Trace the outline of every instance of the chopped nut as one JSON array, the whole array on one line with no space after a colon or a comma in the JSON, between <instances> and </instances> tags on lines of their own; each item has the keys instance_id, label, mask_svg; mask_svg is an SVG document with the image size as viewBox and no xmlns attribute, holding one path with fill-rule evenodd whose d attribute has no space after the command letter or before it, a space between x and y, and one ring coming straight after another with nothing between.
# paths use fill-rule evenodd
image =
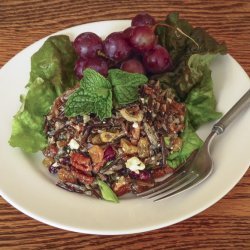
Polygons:
<instances>
[{"instance_id":1,"label":"chopped nut","mask_svg":"<svg viewBox=\"0 0 250 250\"><path fill-rule=\"evenodd\" d=\"M99 145L103 143L100 137L100 134L97 134L91 138L91 142L92 144L96 144Z\"/></svg>"},{"instance_id":2,"label":"chopped nut","mask_svg":"<svg viewBox=\"0 0 250 250\"><path fill-rule=\"evenodd\" d=\"M181 138L180 137L176 137L176 139L175 137L172 143L173 147L173 149L171 150L175 151L179 151L180 150L182 146L182 142L183 142Z\"/></svg>"},{"instance_id":3,"label":"chopped nut","mask_svg":"<svg viewBox=\"0 0 250 250\"><path fill-rule=\"evenodd\" d=\"M90 158L83 155L84 154L77 153L73 153L71 156L71 163L73 167L82 171L91 171L92 169L92 167L90 165Z\"/></svg>"},{"instance_id":4,"label":"chopped nut","mask_svg":"<svg viewBox=\"0 0 250 250\"><path fill-rule=\"evenodd\" d=\"M138 143L138 156L141 158L145 158L150 156L150 150L149 145L150 147L148 139L146 137L142 137L142 139L141 137Z\"/></svg>"},{"instance_id":5,"label":"chopped nut","mask_svg":"<svg viewBox=\"0 0 250 250\"><path fill-rule=\"evenodd\" d=\"M93 163L96 164L100 164L98 163L102 162L104 155L104 151L100 146L96 145L92 146L88 151L88 152L91 158Z\"/></svg>"},{"instance_id":6,"label":"chopped nut","mask_svg":"<svg viewBox=\"0 0 250 250\"><path fill-rule=\"evenodd\" d=\"M81 173L74 171L72 171L73 174L76 179L77 177L78 181L80 181L81 183L88 184L92 184L94 180L94 176L93 178L92 176Z\"/></svg>"},{"instance_id":7,"label":"chopped nut","mask_svg":"<svg viewBox=\"0 0 250 250\"><path fill-rule=\"evenodd\" d=\"M100 134L100 138L102 142L107 143L107 142L111 142L117 138L119 134L118 132L112 133L114 132L101 132Z\"/></svg>"},{"instance_id":8,"label":"chopped nut","mask_svg":"<svg viewBox=\"0 0 250 250\"><path fill-rule=\"evenodd\" d=\"M138 148L136 146L132 145L132 143L131 142L127 140L122 138L120 142L120 145L124 153L127 154L131 155L132 154L136 154L138 152Z\"/></svg>"},{"instance_id":9,"label":"chopped nut","mask_svg":"<svg viewBox=\"0 0 250 250\"><path fill-rule=\"evenodd\" d=\"M59 180L61 180L63 182L76 183L77 181L76 177L69 171L63 168L62 168L58 170L58 176Z\"/></svg>"},{"instance_id":10,"label":"chopped nut","mask_svg":"<svg viewBox=\"0 0 250 250\"><path fill-rule=\"evenodd\" d=\"M122 177L121 177L117 180L118 181L114 183L113 188L112 188L114 192L115 192L117 196L121 196L131 191L131 187L129 179L124 177L123 175Z\"/></svg>"},{"instance_id":11,"label":"chopped nut","mask_svg":"<svg viewBox=\"0 0 250 250\"><path fill-rule=\"evenodd\" d=\"M51 164L52 166L52 164L54 161L55 160L51 157L48 157L44 158L43 162L42 162L45 167L49 167Z\"/></svg>"},{"instance_id":12,"label":"chopped nut","mask_svg":"<svg viewBox=\"0 0 250 250\"><path fill-rule=\"evenodd\" d=\"M140 137L140 132L141 130L139 126L135 128L134 126L131 131L132 137L133 139L138 140Z\"/></svg>"},{"instance_id":13,"label":"chopped nut","mask_svg":"<svg viewBox=\"0 0 250 250\"><path fill-rule=\"evenodd\" d=\"M125 108L120 110L120 114L121 114L123 118L130 122L141 122L143 119L143 112L140 110L136 112L135 112Z\"/></svg>"}]
</instances>

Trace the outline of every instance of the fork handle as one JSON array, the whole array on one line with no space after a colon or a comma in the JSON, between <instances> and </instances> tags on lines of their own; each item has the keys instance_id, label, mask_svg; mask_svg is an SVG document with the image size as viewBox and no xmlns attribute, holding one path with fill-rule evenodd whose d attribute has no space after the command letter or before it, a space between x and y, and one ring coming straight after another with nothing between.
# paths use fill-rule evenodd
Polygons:
<instances>
[{"instance_id":1,"label":"fork handle","mask_svg":"<svg viewBox=\"0 0 250 250\"><path fill-rule=\"evenodd\" d=\"M246 108L250 106L250 88L236 103L213 127L212 131L218 133L216 134L220 134L223 133L226 128L236 117L240 113Z\"/></svg>"}]
</instances>

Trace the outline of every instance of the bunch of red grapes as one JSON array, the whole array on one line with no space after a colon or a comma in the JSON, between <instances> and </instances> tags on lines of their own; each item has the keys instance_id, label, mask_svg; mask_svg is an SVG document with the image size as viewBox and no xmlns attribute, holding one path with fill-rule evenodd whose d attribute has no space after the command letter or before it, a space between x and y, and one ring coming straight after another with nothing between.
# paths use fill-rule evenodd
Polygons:
<instances>
[{"instance_id":1,"label":"bunch of red grapes","mask_svg":"<svg viewBox=\"0 0 250 250\"><path fill-rule=\"evenodd\" d=\"M153 17L146 13L140 13L133 18L130 27L120 32L114 32L110 34L103 40L95 34L91 32L84 32L77 36L73 43L76 52L78 56L75 66L75 73L78 79L82 78L84 69L91 68L103 75L106 76L109 68L119 68L122 70L133 73L139 73L147 75L161 73L165 71L169 71L172 67L171 59L167 50L157 43L157 38L154 32L154 30L156 23Z\"/></svg>"}]
</instances>

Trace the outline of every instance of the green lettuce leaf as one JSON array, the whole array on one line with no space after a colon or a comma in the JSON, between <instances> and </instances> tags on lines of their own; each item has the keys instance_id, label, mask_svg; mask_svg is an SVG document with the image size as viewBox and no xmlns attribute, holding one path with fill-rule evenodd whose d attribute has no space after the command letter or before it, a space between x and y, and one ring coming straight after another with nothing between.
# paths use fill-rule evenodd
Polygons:
<instances>
[{"instance_id":1,"label":"green lettuce leaf","mask_svg":"<svg viewBox=\"0 0 250 250\"><path fill-rule=\"evenodd\" d=\"M16 114L14 117L12 124L12 133L9 142L12 147L19 147L23 150L30 153L38 151L42 149L47 146L47 141L43 131L44 118L40 116L35 116L28 112L28 111L25 110Z\"/></svg>"},{"instance_id":2,"label":"green lettuce leaf","mask_svg":"<svg viewBox=\"0 0 250 250\"><path fill-rule=\"evenodd\" d=\"M58 36L53 36L47 39L41 48L31 57L31 61L30 84L38 77L39 77L49 82L53 85L58 96L63 93L66 89L74 86L76 81L75 76L73 71L76 58L76 55L70 41L69 37L65 35L56 35Z\"/></svg>"},{"instance_id":3,"label":"green lettuce leaf","mask_svg":"<svg viewBox=\"0 0 250 250\"><path fill-rule=\"evenodd\" d=\"M27 152L36 152L46 147L47 143L46 137L43 130L44 126L44 117L48 112L56 97L67 89L75 84L75 79L73 69L76 56L68 36L58 35L47 39L43 45L31 58L31 65L30 78L29 82L26 86L28 90L26 96L21 96L22 105L20 109L13 119L12 124L12 132L9 142L11 146L18 147Z\"/></svg>"},{"instance_id":4,"label":"green lettuce leaf","mask_svg":"<svg viewBox=\"0 0 250 250\"><path fill-rule=\"evenodd\" d=\"M216 111L216 101L213 90L213 84L211 74L211 70L207 69L203 72L203 76L201 82L194 88L192 90L189 94L186 100L186 104L190 121L195 130L196 129L198 128L202 125L208 122L210 122L218 119L222 115L221 113Z\"/></svg>"},{"instance_id":5,"label":"green lettuce leaf","mask_svg":"<svg viewBox=\"0 0 250 250\"><path fill-rule=\"evenodd\" d=\"M170 167L175 168L179 166L181 164L190 156L193 151L199 149L203 144L203 142L196 133L192 127L192 126L189 121L188 117L186 117L186 125L184 130L182 134L181 133L181 137L183 141L182 146L180 150L169 155L167 159L167 163Z\"/></svg>"}]
</instances>

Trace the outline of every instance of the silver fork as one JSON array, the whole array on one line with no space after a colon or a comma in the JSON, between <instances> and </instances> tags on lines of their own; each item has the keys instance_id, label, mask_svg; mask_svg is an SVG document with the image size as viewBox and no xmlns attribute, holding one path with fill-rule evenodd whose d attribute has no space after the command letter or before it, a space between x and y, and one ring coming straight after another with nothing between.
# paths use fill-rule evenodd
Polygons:
<instances>
[{"instance_id":1,"label":"silver fork","mask_svg":"<svg viewBox=\"0 0 250 250\"><path fill-rule=\"evenodd\" d=\"M193 187L194 187L204 181L212 172L214 167L213 162L210 155L210 145L213 139L218 135L223 133L226 128L236 117L240 113L246 108L250 106L250 88L240 99L213 127L211 132L205 141L204 144L198 152L190 159L186 162L179 168L170 176L153 188L144 192L137 194L138 197L153 199L153 201L159 201L166 198L177 194Z\"/></svg>"}]
</instances>

